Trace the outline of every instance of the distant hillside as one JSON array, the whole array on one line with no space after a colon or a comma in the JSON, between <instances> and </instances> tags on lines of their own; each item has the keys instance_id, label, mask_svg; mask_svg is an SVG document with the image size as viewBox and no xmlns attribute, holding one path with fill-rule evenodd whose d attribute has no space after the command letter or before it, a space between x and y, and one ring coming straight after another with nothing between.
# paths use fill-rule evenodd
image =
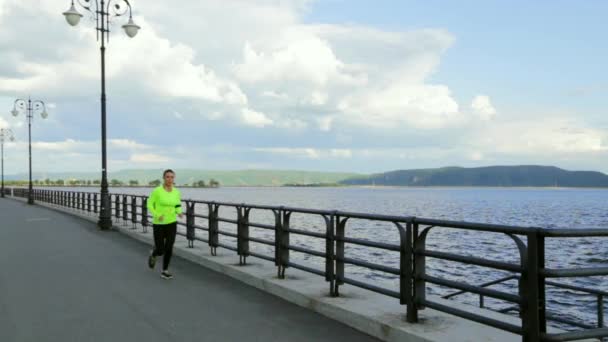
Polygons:
<instances>
[{"instance_id":1,"label":"distant hillside","mask_svg":"<svg viewBox=\"0 0 608 342\"><path fill-rule=\"evenodd\" d=\"M408 186L487 186L510 187L608 187L608 176L600 172L584 171L569 171L549 166L492 166L475 168L450 167L433 169L401 170L369 175L350 173L343 173L277 170L246 170L232 171L176 169L178 185L189 184L202 180L207 183L212 179L218 180L221 186L302 186L347 185ZM131 180L136 180L143 185L161 178L162 170L140 169L110 172L109 180L115 179L127 183ZM97 172L67 172L63 173L34 173L33 178L39 180L85 180L98 180L101 175ZM27 180L27 174L7 175L5 180Z\"/></svg>"},{"instance_id":2,"label":"distant hillside","mask_svg":"<svg viewBox=\"0 0 608 342\"><path fill-rule=\"evenodd\" d=\"M474 168L450 167L434 169L401 170L353 178L342 181L344 185L372 185L395 186L487 186L510 187L608 187L608 176L600 172L584 171L567 171L556 167L546 166L493 166Z\"/></svg>"},{"instance_id":3,"label":"distant hillside","mask_svg":"<svg viewBox=\"0 0 608 342\"><path fill-rule=\"evenodd\" d=\"M218 180L221 186L281 186L287 184L296 184L300 185L337 183L343 180L361 174L351 173L317 172L305 171L273 170L248 170L230 171L208 170L176 169L176 184L189 184L202 180L206 182L212 179ZM151 181L162 178L162 170L139 169L110 172L108 176L109 180L116 179L126 183L132 180L137 180L141 184L147 184ZM63 173L33 173L33 179L42 180L46 179L57 180L62 179L67 181L71 179L86 180L93 180L100 179L100 172L65 172ZM28 180L28 174L7 175L6 180Z\"/></svg>"}]
</instances>

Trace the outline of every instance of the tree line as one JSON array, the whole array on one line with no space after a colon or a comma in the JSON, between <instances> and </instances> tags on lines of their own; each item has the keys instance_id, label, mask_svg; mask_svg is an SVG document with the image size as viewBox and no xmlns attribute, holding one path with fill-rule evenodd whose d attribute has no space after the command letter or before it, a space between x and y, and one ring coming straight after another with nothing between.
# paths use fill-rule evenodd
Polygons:
<instances>
[{"instance_id":1,"label":"tree line","mask_svg":"<svg viewBox=\"0 0 608 342\"><path fill-rule=\"evenodd\" d=\"M62 179L52 180L47 178L43 180L33 180L32 183L36 186L101 186L101 180L94 180L74 179L66 180ZM126 182L116 179L111 179L108 185L114 187L136 187L143 186L154 187L158 186L162 183L161 180L154 180L147 183L141 183L137 180L130 180ZM210 188L218 188L220 185L219 181L212 179L207 182L203 180L196 181L191 183L178 184L179 187ZM19 181L5 181L5 185L12 186L27 186L30 181L17 180Z\"/></svg>"}]
</instances>

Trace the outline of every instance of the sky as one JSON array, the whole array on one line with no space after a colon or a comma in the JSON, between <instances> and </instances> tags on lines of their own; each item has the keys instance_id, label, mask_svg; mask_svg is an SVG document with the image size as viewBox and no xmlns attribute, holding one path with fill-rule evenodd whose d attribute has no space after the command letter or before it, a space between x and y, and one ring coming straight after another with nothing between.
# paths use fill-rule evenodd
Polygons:
<instances>
[{"instance_id":1,"label":"sky","mask_svg":"<svg viewBox=\"0 0 608 342\"><path fill-rule=\"evenodd\" d=\"M108 143L108 171L134 168L215 169L288 169L371 173L391 170L456 166L520 165L525 164L552 165L571 170L594 170L608 173L608 66L608 2L601 0L570 1L560 0L512 1L482 0L445 1L433 0L185 0L178 2L132 0L134 20L142 29L132 40L120 30L127 18L114 17L107 51ZM0 127L11 128L17 141L5 143L5 173L27 173L27 122L23 112L15 118L10 113L15 99L31 97L45 101L50 116L44 121L37 112L32 123L33 169L39 171L95 171L101 169L100 118L100 55L91 14L76 5L84 16L78 27L70 27L61 14L70 7L69 0L0 0Z\"/></svg>"}]
</instances>

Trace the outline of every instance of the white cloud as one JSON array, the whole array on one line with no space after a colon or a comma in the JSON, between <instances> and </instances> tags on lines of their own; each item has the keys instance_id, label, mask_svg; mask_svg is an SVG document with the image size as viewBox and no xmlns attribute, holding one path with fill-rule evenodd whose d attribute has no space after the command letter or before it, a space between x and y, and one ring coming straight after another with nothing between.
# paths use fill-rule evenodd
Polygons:
<instances>
[{"instance_id":1,"label":"white cloud","mask_svg":"<svg viewBox=\"0 0 608 342\"><path fill-rule=\"evenodd\" d=\"M352 158L352 151L348 149L327 149L305 148L271 147L273 148L254 148L253 151L278 155L282 155L288 157L311 159L317 160L318 159L329 159L333 158L344 159Z\"/></svg>"},{"instance_id":2,"label":"white cloud","mask_svg":"<svg viewBox=\"0 0 608 342\"><path fill-rule=\"evenodd\" d=\"M108 141L110 147L123 149L134 150L139 150L151 148L151 146L136 142L136 141L129 139L109 139Z\"/></svg>"},{"instance_id":3,"label":"white cloud","mask_svg":"<svg viewBox=\"0 0 608 342\"><path fill-rule=\"evenodd\" d=\"M308 124L304 121L299 119L285 118L279 118L275 125L278 127L283 128L291 129L300 130L304 129L308 127Z\"/></svg>"},{"instance_id":4,"label":"white cloud","mask_svg":"<svg viewBox=\"0 0 608 342\"><path fill-rule=\"evenodd\" d=\"M479 95L474 98L472 102L471 107L478 116L483 120L490 120L498 113L492 104L489 96L483 95Z\"/></svg>"},{"instance_id":5,"label":"white cloud","mask_svg":"<svg viewBox=\"0 0 608 342\"><path fill-rule=\"evenodd\" d=\"M332 157L341 158L352 158L352 151L349 149L331 149L329 152Z\"/></svg>"},{"instance_id":6,"label":"white cloud","mask_svg":"<svg viewBox=\"0 0 608 342\"><path fill-rule=\"evenodd\" d=\"M327 93L319 91L314 91L311 96L311 100L310 101L312 105L323 105L327 103L329 97Z\"/></svg>"},{"instance_id":7,"label":"white cloud","mask_svg":"<svg viewBox=\"0 0 608 342\"><path fill-rule=\"evenodd\" d=\"M452 97L449 89L444 86L434 85L413 85L402 83L396 83L386 87L362 92L356 96L348 96L339 104L338 108L359 124L374 127L384 128L399 127L403 125L426 129L433 129L447 126L463 120L463 116L460 114L458 104Z\"/></svg>"},{"instance_id":8,"label":"white cloud","mask_svg":"<svg viewBox=\"0 0 608 342\"><path fill-rule=\"evenodd\" d=\"M235 73L240 80L251 83L268 82L302 81L316 85L326 85L330 82L337 82L352 85L362 85L366 80L362 76L351 72L351 68L338 59L328 42L323 40L312 32L306 27L295 26L280 33L279 40L269 40L259 43L259 47L255 48L248 42L245 46L243 52L243 63L235 65Z\"/></svg>"},{"instance_id":9,"label":"white cloud","mask_svg":"<svg viewBox=\"0 0 608 342\"><path fill-rule=\"evenodd\" d=\"M478 151L475 151L470 154L469 159L475 161L480 161L484 159L484 154Z\"/></svg>"},{"instance_id":10,"label":"white cloud","mask_svg":"<svg viewBox=\"0 0 608 342\"><path fill-rule=\"evenodd\" d=\"M275 99L281 100L285 100L289 98L290 97L286 94L273 91L264 91L262 94L262 96Z\"/></svg>"},{"instance_id":11,"label":"white cloud","mask_svg":"<svg viewBox=\"0 0 608 342\"><path fill-rule=\"evenodd\" d=\"M37 150L50 151L64 152L73 151L87 147L90 147L94 144L91 142L80 142L73 139L66 139L65 141L55 142L32 142L32 148ZM24 144L27 142L23 142Z\"/></svg>"},{"instance_id":12,"label":"white cloud","mask_svg":"<svg viewBox=\"0 0 608 342\"><path fill-rule=\"evenodd\" d=\"M4 119L5 118L0 117L0 128L10 128L11 126L9 122Z\"/></svg>"},{"instance_id":13,"label":"white cloud","mask_svg":"<svg viewBox=\"0 0 608 342\"><path fill-rule=\"evenodd\" d=\"M579 121L566 118L545 118L547 119L497 123L478 132L473 144L485 149L485 154L494 153L517 155L535 155L540 157L548 155L561 155L590 154L608 151L607 139L608 135L606 131L590 127Z\"/></svg>"},{"instance_id":14,"label":"white cloud","mask_svg":"<svg viewBox=\"0 0 608 342\"><path fill-rule=\"evenodd\" d=\"M263 113L259 112L246 108L241 111L241 118L242 122L246 125L260 128L271 125L275 123Z\"/></svg>"},{"instance_id":15,"label":"white cloud","mask_svg":"<svg viewBox=\"0 0 608 342\"><path fill-rule=\"evenodd\" d=\"M165 156L164 156L157 154L153 154L148 153L144 154L132 154L129 160L132 162L139 163L166 163L170 161L171 159Z\"/></svg>"},{"instance_id":16,"label":"white cloud","mask_svg":"<svg viewBox=\"0 0 608 342\"><path fill-rule=\"evenodd\" d=\"M214 111L212 112L202 112L201 115L208 120L215 121L223 119L225 116L225 114L219 111Z\"/></svg>"},{"instance_id":17,"label":"white cloud","mask_svg":"<svg viewBox=\"0 0 608 342\"><path fill-rule=\"evenodd\" d=\"M326 131L324 132L330 131L332 127L333 117L329 116L325 116L327 117L322 117L317 119L317 122L321 131Z\"/></svg>"}]
</instances>

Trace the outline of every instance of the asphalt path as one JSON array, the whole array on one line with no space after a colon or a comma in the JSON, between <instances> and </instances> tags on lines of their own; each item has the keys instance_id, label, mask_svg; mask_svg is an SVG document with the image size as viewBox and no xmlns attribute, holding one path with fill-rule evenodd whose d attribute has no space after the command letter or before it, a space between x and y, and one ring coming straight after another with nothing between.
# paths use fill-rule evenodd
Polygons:
<instances>
[{"instance_id":1,"label":"asphalt path","mask_svg":"<svg viewBox=\"0 0 608 342\"><path fill-rule=\"evenodd\" d=\"M0 342L25 341L143 341L147 342L162 341L378 341L373 338L342 324L178 257L173 257L171 269L175 279L165 280L160 278L159 261L156 270L151 270L146 266L149 247L118 232L101 232L92 222L39 206L33 206L11 199L0 199Z\"/></svg>"}]
</instances>

